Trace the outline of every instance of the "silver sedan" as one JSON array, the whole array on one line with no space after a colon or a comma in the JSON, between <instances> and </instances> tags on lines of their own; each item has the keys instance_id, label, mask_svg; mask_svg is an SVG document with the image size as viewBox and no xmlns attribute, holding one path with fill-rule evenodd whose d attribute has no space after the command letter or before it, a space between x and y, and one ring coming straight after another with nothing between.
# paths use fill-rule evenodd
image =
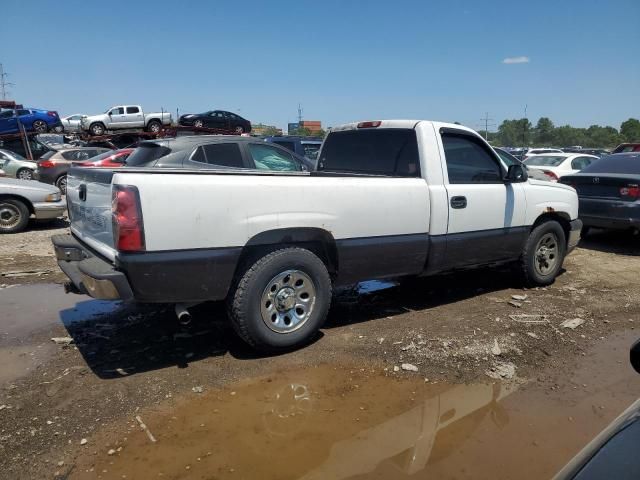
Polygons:
<instances>
[{"instance_id":1,"label":"silver sedan","mask_svg":"<svg viewBox=\"0 0 640 480\"><path fill-rule=\"evenodd\" d=\"M58 188L53 186L34 181L27 181L9 178L0 178L0 233L16 233L26 228L32 215L37 220L54 219L63 215L66 207L65 203L61 198L61 194Z\"/></svg>"},{"instance_id":2,"label":"silver sedan","mask_svg":"<svg viewBox=\"0 0 640 480\"><path fill-rule=\"evenodd\" d=\"M4 170L6 176L26 180L33 180L34 176L34 172L37 166L36 162L27 159L17 153L8 150L0 149L0 169Z\"/></svg>"}]
</instances>

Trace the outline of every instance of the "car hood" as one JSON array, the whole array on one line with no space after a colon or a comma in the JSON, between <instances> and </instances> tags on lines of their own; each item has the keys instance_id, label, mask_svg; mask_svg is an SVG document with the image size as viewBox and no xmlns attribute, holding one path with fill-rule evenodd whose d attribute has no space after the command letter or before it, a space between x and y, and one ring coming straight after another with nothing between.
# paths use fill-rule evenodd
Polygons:
<instances>
[{"instance_id":1,"label":"car hood","mask_svg":"<svg viewBox=\"0 0 640 480\"><path fill-rule=\"evenodd\" d=\"M37 191L49 194L50 193L55 193L60 192L58 188L52 185L46 184L41 182L9 178L0 178L0 192L8 188L9 190L16 191L20 190L25 191L29 190L33 191Z\"/></svg>"},{"instance_id":2,"label":"car hood","mask_svg":"<svg viewBox=\"0 0 640 480\"><path fill-rule=\"evenodd\" d=\"M573 188L567 185L562 184L562 183L547 181L540 180L533 178L529 177L529 180L528 180L531 185L536 185L540 186L558 188L573 191Z\"/></svg>"}]
</instances>

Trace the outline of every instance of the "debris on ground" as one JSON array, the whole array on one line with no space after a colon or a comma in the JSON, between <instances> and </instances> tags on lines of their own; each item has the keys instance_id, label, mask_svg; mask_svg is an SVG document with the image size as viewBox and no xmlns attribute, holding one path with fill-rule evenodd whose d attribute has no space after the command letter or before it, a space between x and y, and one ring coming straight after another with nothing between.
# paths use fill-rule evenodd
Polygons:
<instances>
[{"instance_id":1,"label":"debris on ground","mask_svg":"<svg viewBox=\"0 0 640 480\"><path fill-rule=\"evenodd\" d=\"M80 445L85 445L89 442L88 441L86 438L83 438L82 440L81 438Z\"/></svg>"},{"instance_id":2,"label":"debris on ground","mask_svg":"<svg viewBox=\"0 0 640 480\"><path fill-rule=\"evenodd\" d=\"M108 450L107 454L110 456L114 455L116 452L116 450L115 449L112 449Z\"/></svg>"},{"instance_id":3,"label":"debris on ground","mask_svg":"<svg viewBox=\"0 0 640 480\"><path fill-rule=\"evenodd\" d=\"M501 354L502 352L498 343L497 339L495 339L494 342L494 344L491 349L491 353L496 356L502 355Z\"/></svg>"},{"instance_id":4,"label":"debris on ground","mask_svg":"<svg viewBox=\"0 0 640 480\"><path fill-rule=\"evenodd\" d=\"M581 318L576 318L572 319L566 320L559 325L563 328L565 328L574 329L581 325L585 323L585 320Z\"/></svg>"},{"instance_id":5,"label":"debris on ground","mask_svg":"<svg viewBox=\"0 0 640 480\"><path fill-rule=\"evenodd\" d=\"M522 303L514 300L511 300L507 303L510 305L516 308L520 308L522 307Z\"/></svg>"},{"instance_id":6,"label":"debris on ground","mask_svg":"<svg viewBox=\"0 0 640 480\"><path fill-rule=\"evenodd\" d=\"M192 386L192 391L195 393L203 393L204 390L202 386L194 386L193 388Z\"/></svg>"},{"instance_id":7,"label":"debris on ground","mask_svg":"<svg viewBox=\"0 0 640 480\"><path fill-rule=\"evenodd\" d=\"M75 341L70 337L52 337L51 340L52 341L58 345L69 345L73 343Z\"/></svg>"},{"instance_id":8,"label":"debris on ground","mask_svg":"<svg viewBox=\"0 0 640 480\"><path fill-rule=\"evenodd\" d=\"M403 363L401 366L402 370L416 372L418 371L418 367L412 364L407 363Z\"/></svg>"},{"instance_id":9,"label":"debris on ground","mask_svg":"<svg viewBox=\"0 0 640 480\"><path fill-rule=\"evenodd\" d=\"M521 323L536 324L543 324L548 323L547 316L539 314L519 314L515 315L509 315L509 318L514 321Z\"/></svg>"},{"instance_id":10,"label":"debris on ground","mask_svg":"<svg viewBox=\"0 0 640 480\"><path fill-rule=\"evenodd\" d=\"M142 419L139 415L135 417L136 420L139 424L141 429L144 431L151 442L156 443L156 439L142 420Z\"/></svg>"},{"instance_id":11,"label":"debris on ground","mask_svg":"<svg viewBox=\"0 0 640 480\"><path fill-rule=\"evenodd\" d=\"M510 379L514 377L516 368L514 364L507 362L502 362L496 364L484 373L491 378L498 380L505 379Z\"/></svg>"},{"instance_id":12,"label":"debris on ground","mask_svg":"<svg viewBox=\"0 0 640 480\"><path fill-rule=\"evenodd\" d=\"M540 338L539 337L538 335L533 332L527 332L526 334L530 337L536 339Z\"/></svg>"},{"instance_id":13,"label":"debris on ground","mask_svg":"<svg viewBox=\"0 0 640 480\"><path fill-rule=\"evenodd\" d=\"M528 297L527 293L522 295L513 295L510 297L514 300L519 301L523 301L527 299Z\"/></svg>"},{"instance_id":14,"label":"debris on ground","mask_svg":"<svg viewBox=\"0 0 640 480\"><path fill-rule=\"evenodd\" d=\"M396 372L400 371L400 367L396 365L396 366L393 367L393 371Z\"/></svg>"}]
</instances>

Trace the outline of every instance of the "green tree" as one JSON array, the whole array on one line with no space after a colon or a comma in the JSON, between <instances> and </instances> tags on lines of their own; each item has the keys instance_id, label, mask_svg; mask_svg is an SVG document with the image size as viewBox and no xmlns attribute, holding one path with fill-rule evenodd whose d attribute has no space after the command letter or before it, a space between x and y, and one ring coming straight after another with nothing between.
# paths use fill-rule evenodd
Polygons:
<instances>
[{"instance_id":1,"label":"green tree","mask_svg":"<svg viewBox=\"0 0 640 480\"><path fill-rule=\"evenodd\" d=\"M532 125L527 118L516 120L504 120L499 126L498 131L499 143L505 146L530 146L532 139L531 137Z\"/></svg>"},{"instance_id":2,"label":"green tree","mask_svg":"<svg viewBox=\"0 0 640 480\"><path fill-rule=\"evenodd\" d=\"M622 136L626 142L640 142L640 120L634 118L630 118L622 123L620 128L620 132Z\"/></svg>"},{"instance_id":3,"label":"green tree","mask_svg":"<svg viewBox=\"0 0 640 480\"><path fill-rule=\"evenodd\" d=\"M622 141L621 137L616 129L610 126L603 127L598 125L591 125L585 132L586 135L585 146L592 147L609 147L617 145Z\"/></svg>"},{"instance_id":4,"label":"green tree","mask_svg":"<svg viewBox=\"0 0 640 480\"><path fill-rule=\"evenodd\" d=\"M535 144L541 146L550 146L553 142L553 131L555 127L552 121L547 117L541 117L538 121L534 130L534 134L533 136Z\"/></svg>"}]
</instances>

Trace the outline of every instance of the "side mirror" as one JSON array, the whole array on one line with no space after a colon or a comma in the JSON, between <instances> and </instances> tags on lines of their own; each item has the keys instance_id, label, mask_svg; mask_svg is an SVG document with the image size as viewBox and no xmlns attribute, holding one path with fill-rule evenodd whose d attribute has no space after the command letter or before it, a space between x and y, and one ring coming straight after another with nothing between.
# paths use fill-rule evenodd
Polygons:
<instances>
[{"instance_id":1,"label":"side mirror","mask_svg":"<svg viewBox=\"0 0 640 480\"><path fill-rule=\"evenodd\" d=\"M636 371L636 372L640 373L640 340L639 340L631 347L630 354L630 361L632 366Z\"/></svg>"},{"instance_id":2,"label":"side mirror","mask_svg":"<svg viewBox=\"0 0 640 480\"><path fill-rule=\"evenodd\" d=\"M108 113L109 116L112 116L112 112L110 110Z\"/></svg>"},{"instance_id":3,"label":"side mirror","mask_svg":"<svg viewBox=\"0 0 640 480\"><path fill-rule=\"evenodd\" d=\"M504 180L509 183L514 183L525 182L528 178L528 174L526 168L521 164L509 165L507 174Z\"/></svg>"}]
</instances>

